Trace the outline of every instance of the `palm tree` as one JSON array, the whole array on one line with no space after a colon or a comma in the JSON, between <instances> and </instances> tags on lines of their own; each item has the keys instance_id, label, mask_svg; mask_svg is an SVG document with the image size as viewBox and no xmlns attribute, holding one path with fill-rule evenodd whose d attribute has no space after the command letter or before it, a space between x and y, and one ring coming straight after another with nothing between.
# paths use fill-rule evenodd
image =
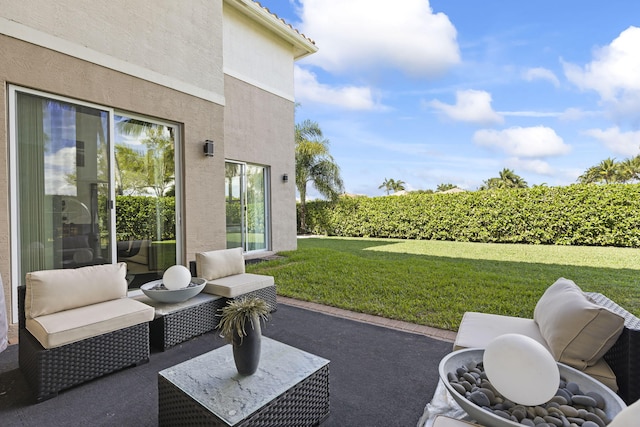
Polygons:
<instances>
[{"instance_id":1,"label":"palm tree","mask_svg":"<svg viewBox=\"0 0 640 427\"><path fill-rule=\"evenodd\" d=\"M578 181L585 184L592 183L603 183L608 184L620 181L621 174L619 164L615 162L615 159L607 158L598 164L587 169L584 174L578 177Z\"/></svg>"},{"instance_id":2,"label":"palm tree","mask_svg":"<svg viewBox=\"0 0 640 427\"><path fill-rule=\"evenodd\" d=\"M480 188L480 190L494 189L517 188L527 188L528 186L527 182L513 171L509 169L505 168L499 172L499 177L489 178Z\"/></svg>"},{"instance_id":3,"label":"palm tree","mask_svg":"<svg viewBox=\"0 0 640 427\"><path fill-rule=\"evenodd\" d=\"M453 184L449 183L442 183L438 185L436 189L436 192L442 192L453 189L453 188L457 188L457 186Z\"/></svg>"},{"instance_id":4,"label":"palm tree","mask_svg":"<svg viewBox=\"0 0 640 427\"><path fill-rule=\"evenodd\" d=\"M388 195L389 195L391 191L396 192L400 191L405 190L405 182L401 180L396 180L392 178L390 179L385 178L384 182L377 188L381 189L384 188L387 196Z\"/></svg>"},{"instance_id":5,"label":"palm tree","mask_svg":"<svg viewBox=\"0 0 640 427\"><path fill-rule=\"evenodd\" d=\"M405 182L401 180L397 180L393 182L392 189L394 192L394 193L396 192L405 190Z\"/></svg>"},{"instance_id":6,"label":"palm tree","mask_svg":"<svg viewBox=\"0 0 640 427\"><path fill-rule=\"evenodd\" d=\"M391 190L392 192L395 181L394 179L387 179L385 176L385 179L382 184L377 188L381 189L384 188L387 195L389 195L389 194Z\"/></svg>"},{"instance_id":7,"label":"palm tree","mask_svg":"<svg viewBox=\"0 0 640 427\"><path fill-rule=\"evenodd\" d=\"M296 187L300 196L300 227L302 231L306 231L306 200L307 184L311 183L322 196L331 200L336 200L343 191L343 183L338 166L329 152L329 141L323 137L322 132L318 124L309 119L295 125L295 136L296 146L295 150L296 174Z\"/></svg>"},{"instance_id":8,"label":"palm tree","mask_svg":"<svg viewBox=\"0 0 640 427\"><path fill-rule=\"evenodd\" d=\"M620 178L622 182L629 182L636 181L640 180L640 155L626 160L619 163L619 172Z\"/></svg>"}]
</instances>

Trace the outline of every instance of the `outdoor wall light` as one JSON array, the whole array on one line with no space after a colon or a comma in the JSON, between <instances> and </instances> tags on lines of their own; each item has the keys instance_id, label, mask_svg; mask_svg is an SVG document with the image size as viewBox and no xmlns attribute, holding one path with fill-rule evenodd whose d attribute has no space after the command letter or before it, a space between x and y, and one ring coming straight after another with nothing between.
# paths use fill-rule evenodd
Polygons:
<instances>
[{"instance_id":1,"label":"outdoor wall light","mask_svg":"<svg viewBox=\"0 0 640 427\"><path fill-rule=\"evenodd\" d=\"M213 157L214 155L214 145L213 141L209 140L206 140L204 144L204 153L206 157Z\"/></svg>"},{"instance_id":2,"label":"outdoor wall light","mask_svg":"<svg viewBox=\"0 0 640 427\"><path fill-rule=\"evenodd\" d=\"M282 180L284 183L288 182L288 173L287 175L286 173L282 175Z\"/></svg>"}]
</instances>

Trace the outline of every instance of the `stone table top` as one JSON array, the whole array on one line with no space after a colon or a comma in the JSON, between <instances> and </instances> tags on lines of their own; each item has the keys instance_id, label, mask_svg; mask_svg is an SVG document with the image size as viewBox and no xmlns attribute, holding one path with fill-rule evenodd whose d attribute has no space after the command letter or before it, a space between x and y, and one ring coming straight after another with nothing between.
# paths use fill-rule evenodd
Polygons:
<instances>
[{"instance_id":1,"label":"stone table top","mask_svg":"<svg viewBox=\"0 0 640 427\"><path fill-rule=\"evenodd\" d=\"M263 336L261 347L261 356L258 370L253 375L245 376L239 375L234 364L231 344L227 345L159 372L159 375L172 383L193 399L230 425L235 425L320 369L328 364L328 360Z\"/></svg>"}]
</instances>

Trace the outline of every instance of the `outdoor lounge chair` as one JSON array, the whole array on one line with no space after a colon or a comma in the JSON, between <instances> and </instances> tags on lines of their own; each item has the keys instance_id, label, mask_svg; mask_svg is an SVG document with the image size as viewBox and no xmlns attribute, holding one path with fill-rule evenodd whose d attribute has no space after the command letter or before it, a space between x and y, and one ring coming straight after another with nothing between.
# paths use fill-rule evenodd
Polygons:
<instances>
[{"instance_id":1,"label":"outdoor lounge chair","mask_svg":"<svg viewBox=\"0 0 640 427\"><path fill-rule=\"evenodd\" d=\"M51 270L28 273L25 285L19 287L19 365L38 402L54 397L62 390L123 368L148 362L150 353L149 342L149 322L154 316L154 308L127 297L126 264L121 263L62 270Z\"/></svg>"},{"instance_id":2,"label":"outdoor lounge chair","mask_svg":"<svg viewBox=\"0 0 640 427\"><path fill-rule=\"evenodd\" d=\"M264 299L269 306L271 312L275 312L277 308L277 302L276 287L272 276L248 273L245 270L245 261L242 248L215 250L197 253L195 262L190 261L190 269L193 275L205 279L207 283L203 292L225 298L225 302L232 299L248 297L256 297Z\"/></svg>"},{"instance_id":3,"label":"outdoor lounge chair","mask_svg":"<svg viewBox=\"0 0 640 427\"><path fill-rule=\"evenodd\" d=\"M494 338L505 333L517 333L526 335L536 340L549 349L555 359L582 371L617 391L618 394L628 405L640 399L640 319L622 308L601 293L584 293L572 281L562 278L548 288L537 304L533 319L529 319L484 313L468 312L463 316L454 345L454 350L473 347L484 348Z\"/></svg>"}]
</instances>

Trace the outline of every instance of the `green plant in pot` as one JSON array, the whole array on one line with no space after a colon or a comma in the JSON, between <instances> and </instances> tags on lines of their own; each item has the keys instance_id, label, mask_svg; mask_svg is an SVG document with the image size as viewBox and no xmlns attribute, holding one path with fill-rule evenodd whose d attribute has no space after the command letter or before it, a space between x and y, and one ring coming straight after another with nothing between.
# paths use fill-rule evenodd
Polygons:
<instances>
[{"instance_id":1,"label":"green plant in pot","mask_svg":"<svg viewBox=\"0 0 640 427\"><path fill-rule=\"evenodd\" d=\"M270 307L265 300L255 297L248 297L229 300L228 305L221 309L220 321L216 328L220 330L223 337L232 344L234 360L238 371L241 375L250 375L256 372L260 357L262 335L260 321L269 321Z\"/></svg>"}]
</instances>

